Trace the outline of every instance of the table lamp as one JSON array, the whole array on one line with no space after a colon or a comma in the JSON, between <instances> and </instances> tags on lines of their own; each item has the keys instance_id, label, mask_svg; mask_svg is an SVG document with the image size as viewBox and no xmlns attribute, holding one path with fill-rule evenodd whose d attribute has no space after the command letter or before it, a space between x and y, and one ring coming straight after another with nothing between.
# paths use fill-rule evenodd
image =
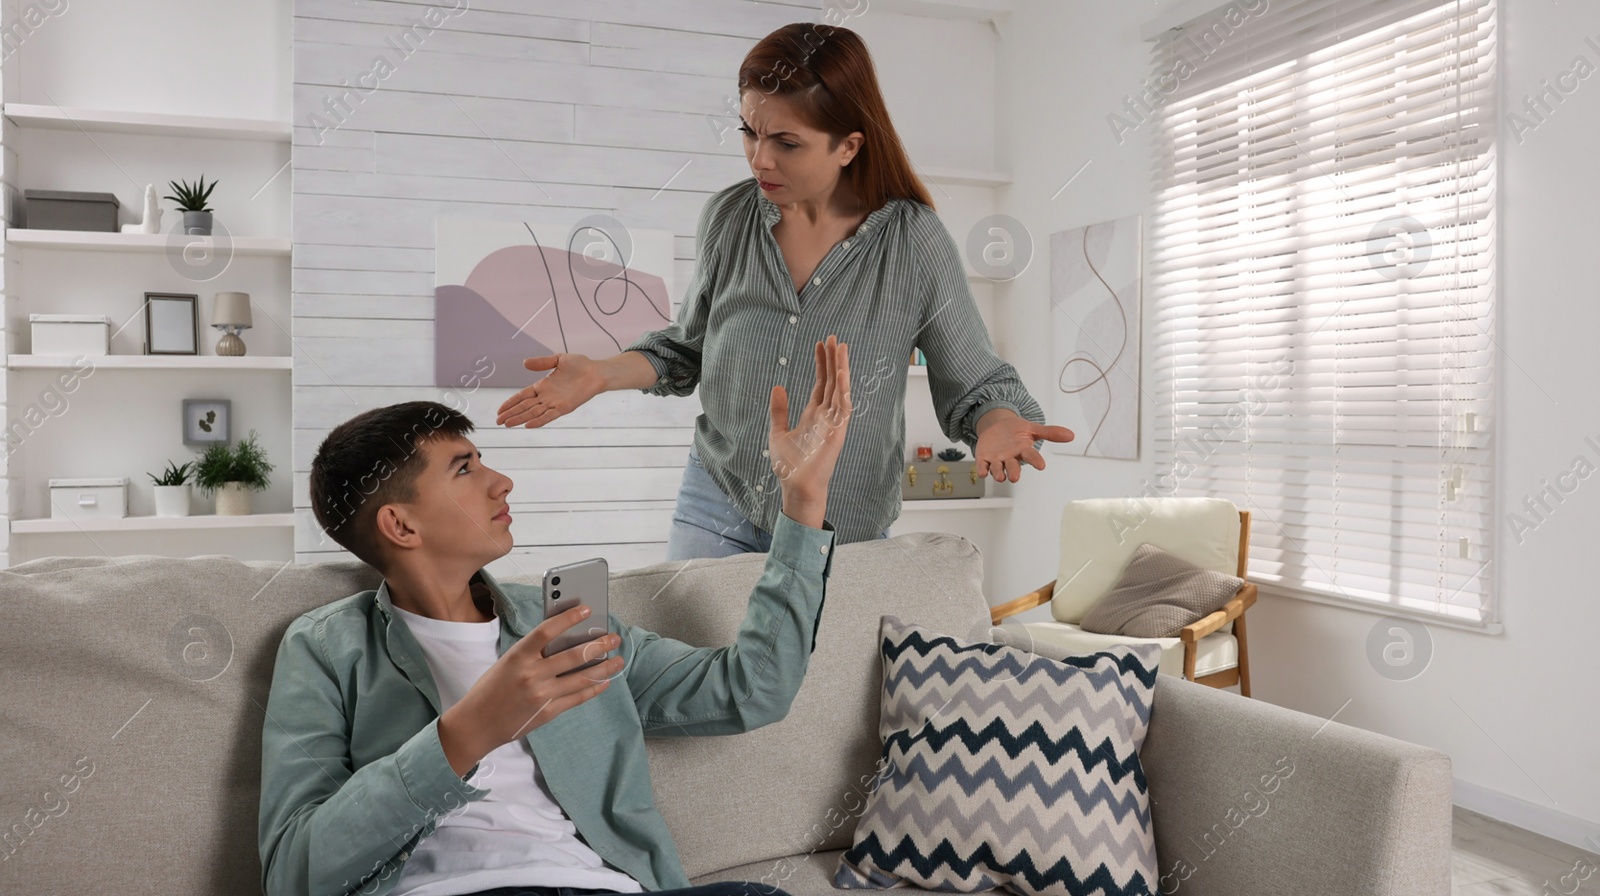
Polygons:
<instances>
[{"instance_id":1,"label":"table lamp","mask_svg":"<svg viewBox=\"0 0 1600 896\"><path fill-rule=\"evenodd\" d=\"M246 354L246 345L237 333L252 326L249 294L242 292L218 292L215 297L211 326L224 331L224 334L215 347L218 356L242 356Z\"/></svg>"}]
</instances>

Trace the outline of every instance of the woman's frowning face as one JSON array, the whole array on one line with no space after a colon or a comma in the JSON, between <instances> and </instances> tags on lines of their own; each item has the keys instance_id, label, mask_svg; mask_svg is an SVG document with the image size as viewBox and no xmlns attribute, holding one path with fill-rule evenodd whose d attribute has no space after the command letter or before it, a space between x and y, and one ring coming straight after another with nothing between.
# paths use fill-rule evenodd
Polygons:
<instances>
[{"instance_id":1,"label":"woman's frowning face","mask_svg":"<svg viewBox=\"0 0 1600 896\"><path fill-rule=\"evenodd\" d=\"M826 199L838 184L843 166L858 153L863 137L857 131L830 147L832 136L804 123L786 98L752 89L741 94L741 129L744 148L752 174L760 181L764 196L779 204Z\"/></svg>"}]
</instances>

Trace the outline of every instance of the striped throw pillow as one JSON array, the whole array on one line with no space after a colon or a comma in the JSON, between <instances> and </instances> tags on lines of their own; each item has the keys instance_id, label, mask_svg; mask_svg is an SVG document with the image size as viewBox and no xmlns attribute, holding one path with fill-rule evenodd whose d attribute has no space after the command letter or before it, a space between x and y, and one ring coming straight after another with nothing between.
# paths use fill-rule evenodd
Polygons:
<instances>
[{"instance_id":1,"label":"striped throw pillow","mask_svg":"<svg viewBox=\"0 0 1600 896\"><path fill-rule=\"evenodd\" d=\"M1147 732L1160 649L1155 644L1119 646L1094 654L1054 660L1005 645L964 641L883 616L879 626L884 675L880 722L883 775L833 876L835 888L915 887L964 893L999 888L1022 894L1129 896L1153 893L1158 876L1147 788L1138 753Z\"/></svg>"}]
</instances>

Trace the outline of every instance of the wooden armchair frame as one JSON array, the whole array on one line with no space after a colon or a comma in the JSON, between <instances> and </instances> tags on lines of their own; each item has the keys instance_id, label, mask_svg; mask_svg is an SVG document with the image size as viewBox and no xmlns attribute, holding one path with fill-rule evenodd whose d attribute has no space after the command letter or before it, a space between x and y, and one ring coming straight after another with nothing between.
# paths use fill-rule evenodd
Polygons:
<instances>
[{"instance_id":1,"label":"wooden armchair frame","mask_svg":"<svg viewBox=\"0 0 1600 896\"><path fill-rule=\"evenodd\" d=\"M1238 684L1242 696L1250 696L1250 683L1245 613L1257 600L1257 589L1255 585L1246 581L1234 596L1219 610L1183 628L1180 633L1184 649L1184 679L1223 689ZM1238 664L1234 667L1197 679L1195 675L1198 641L1219 629L1231 621L1235 624L1233 630L1238 646ZM1048 603L1052 600L1057 581L1053 581L1016 599L991 607L991 624L998 625L1002 620ZM1250 511L1240 510L1239 552L1236 575L1243 580L1247 576Z\"/></svg>"}]
</instances>

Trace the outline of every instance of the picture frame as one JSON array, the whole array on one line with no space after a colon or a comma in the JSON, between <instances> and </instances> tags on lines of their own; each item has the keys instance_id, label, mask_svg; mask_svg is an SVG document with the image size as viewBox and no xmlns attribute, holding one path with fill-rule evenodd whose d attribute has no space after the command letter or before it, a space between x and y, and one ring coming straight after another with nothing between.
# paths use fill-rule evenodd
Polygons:
<instances>
[{"instance_id":1,"label":"picture frame","mask_svg":"<svg viewBox=\"0 0 1600 896\"><path fill-rule=\"evenodd\" d=\"M145 292L144 297L145 341L145 355L198 355L198 294Z\"/></svg>"},{"instance_id":2,"label":"picture frame","mask_svg":"<svg viewBox=\"0 0 1600 896\"><path fill-rule=\"evenodd\" d=\"M230 440L231 418L231 399L185 399L182 403L183 439L184 445L197 446L207 446L218 443L227 444Z\"/></svg>"}]
</instances>

